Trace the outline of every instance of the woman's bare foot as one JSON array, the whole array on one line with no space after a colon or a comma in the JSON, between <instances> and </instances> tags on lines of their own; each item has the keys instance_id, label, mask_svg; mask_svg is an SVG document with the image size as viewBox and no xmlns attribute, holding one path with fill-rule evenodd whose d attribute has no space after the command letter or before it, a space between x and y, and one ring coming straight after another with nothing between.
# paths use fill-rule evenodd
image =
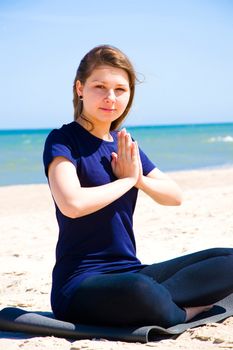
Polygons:
<instances>
[{"instance_id":1,"label":"woman's bare foot","mask_svg":"<svg viewBox=\"0 0 233 350\"><path fill-rule=\"evenodd\" d=\"M196 316L197 315L203 312L210 310L213 306L214 305L208 305L204 306L192 307L187 307L183 309L186 311L186 317L185 322L189 321L190 320Z\"/></svg>"}]
</instances>

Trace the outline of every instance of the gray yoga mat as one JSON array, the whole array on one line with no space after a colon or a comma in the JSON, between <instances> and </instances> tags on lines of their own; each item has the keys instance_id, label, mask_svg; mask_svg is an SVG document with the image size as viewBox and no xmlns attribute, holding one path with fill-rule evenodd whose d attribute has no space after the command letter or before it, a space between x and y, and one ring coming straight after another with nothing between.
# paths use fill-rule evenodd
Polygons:
<instances>
[{"instance_id":1,"label":"gray yoga mat","mask_svg":"<svg viewBox=\"0 0 233 350\"><path fill-rule=\"evenodd\" d=\"M208 323L221 321L228 317L233 315L233 292L232 294L215 304L213 308L210 310L201 314L190 322L174 326L166 329L155 325L151 326L135 327L108 327L91 325L77 324L56 320L51 312L33 312L11 307L4 308L0 312L0 330L15 333L21 332L33 335L48 336L52 336L75 339L83 339L104 338L109 340L113 340L145 343L149 341L156 341L168 337L177 336L189 328L200 326Z\"/></svg>"}]
</instances>

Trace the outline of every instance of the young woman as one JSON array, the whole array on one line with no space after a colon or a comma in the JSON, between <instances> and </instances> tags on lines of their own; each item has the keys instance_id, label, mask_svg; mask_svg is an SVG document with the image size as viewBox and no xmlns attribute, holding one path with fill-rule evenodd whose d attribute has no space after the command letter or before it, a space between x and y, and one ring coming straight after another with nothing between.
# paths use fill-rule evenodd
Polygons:
<instances>
[{"instance_id":1,"label":"young woman","mask_svg":"<svg viewBox=\"0 0 233 350\"><path fill-rule=\"evenodd\" d=\"M114 326L147 325L154 324L167 327L187 321L209 308L212 304L233 292L233 278L229 271L233 271L233 248L217 248L198 252L167 261L150 265L143 264L137 259L133 226L133 214L139 188L161 205L179 205L183 199L178 186L152 163L125 129L117 130L127 115L133 102L136 78L134 70L128 58L117 48L105 45L96 47L86 54L79 65L73 87L74 99L74 121L51 132L46 140L43 159L46 173L56 208L56 214L59 227L59 237L56 249L56 263L54 268L51 298L52 309L57 318L74 322Z\"/></svg>"}]
</instances>

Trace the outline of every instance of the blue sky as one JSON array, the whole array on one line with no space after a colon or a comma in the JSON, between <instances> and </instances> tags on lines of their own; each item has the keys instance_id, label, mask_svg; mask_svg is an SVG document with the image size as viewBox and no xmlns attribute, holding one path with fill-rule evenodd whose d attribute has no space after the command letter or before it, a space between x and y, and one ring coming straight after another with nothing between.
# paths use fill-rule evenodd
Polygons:
<instances>
[{"instance_id":1,"label":"blue sky","mask_svg":"<svg viewBox=\"0 0 233 350\"><path fill-rule=\"evenodd\" d=\"M233 2L229 0L119 0L114 2L105 0L68 0L64 1L56 0L0 0L0 94L1 98L0 119L0 128L45 128L56 127L73 120L72 95L72 85L76 70L80 60L89 49L100 44L110 44L118 47L128 55L133 63L142 83L138 84L134 106L128 118L127 124L132 125L223 122L233 122Z\"/></svg>"}]
</instances>

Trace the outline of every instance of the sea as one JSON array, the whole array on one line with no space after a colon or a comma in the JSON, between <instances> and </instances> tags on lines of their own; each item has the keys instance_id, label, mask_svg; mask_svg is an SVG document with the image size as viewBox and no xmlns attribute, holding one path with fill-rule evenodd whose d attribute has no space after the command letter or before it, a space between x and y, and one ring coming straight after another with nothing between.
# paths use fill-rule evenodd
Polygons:
<instances>
[{"instance_id":1,"label":"sea","mask_svg":"<svg viewBox=\"0 0 233 350\"><path fill-rule=\"evenodd\" d=\"M233 123L217 123L213 124L162 125L148 126L128 126L127 129L138 143L141 148L156 165L160 169L165 172L211 168L226 167L233 166ZM19 130L0 130L0 186L24 184L31 184L46 183L47 180L44 174L42 158L44 142L51 129L21 129Z\"/></svg>"}]
</instances>

